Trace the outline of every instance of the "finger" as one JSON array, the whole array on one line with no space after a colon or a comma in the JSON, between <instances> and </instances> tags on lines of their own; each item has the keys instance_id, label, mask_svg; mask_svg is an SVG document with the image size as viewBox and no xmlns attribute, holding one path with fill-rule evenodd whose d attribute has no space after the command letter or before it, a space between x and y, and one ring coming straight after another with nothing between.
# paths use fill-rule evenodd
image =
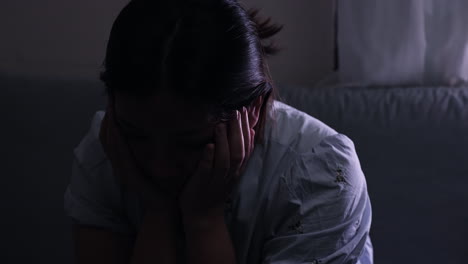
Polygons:
<instances>
[{"instance_id":1,"label":"finger","mask_svg":"<svg viewBox=\"0 0 468 264\"><path fill-rule=\"evenodd\" d=\"M245 156L245 149L244 138L242 128L242 122L241 113L236 110L237 118L230 121L229 139L230 159L231 163L230 164L230 171L232 176L237 176L238 171L241 166Z\"/></svg>"},{"instance_id":2,"label":"finger","mask_svg":"<svg viewBox=\"0 0 468 264\"><path fill-rule=\"evenodd\" d=\"M203 151L202 156L198 164L198 166L194 174L190 180L198 181L199 184L201 181L205 181L208 183L209 180L213 169L215 146L212 142L206 145Z\"/></svg>"},{"instance_id":3,"label":"finger","mask_svg":"<svg viewBox=\"0 0 468 264\"><path fill-rule=\"evenodd\" d=\"M216 126L215 133L215 145L216 147L214 151L213 177L221 178L222 181L227 176L230 165L230 158L229 145L227 136L226 123L221 123Z\"/></svg>"},{"instance_id":4,"label":"finger","mask_svg":"<svg viewBox=\"0 0 468 264\"><path fill-rule=\"evenodd\" d=\"M248 112L246 108L247 107L243 107L242 116L242 130L244 138L244 150L245 156L244 160L248 160L249 156L250 156L251 144L251 139L250 126L248 116Z\"/></svg>"},{"instance_id":5,"label":"finger","mask_svg":"<svg viewBox=\"0 0 468 264\"><path fill-rule=\"evenodd\" d=\"M250 153L251 155L253 151L255 146L255 135L256 133L254 129L250 129L251 139L251 153Z\"/></svg>"},{"instance_id":6,"label":"finger","mask_svg":"<svg viewBox=\"0 0 468 264\"><path fill-rule=\"evenodd\" d=\"M138 190L145 199L153 202L157 202L160 199L157 186L148 178L144 177L144 173L136 166L136 161L126 140L120 129L117 125L115 117L115 108L112 100L110 100L106 110L105 120L105 124L107 139L110 149L115 158L114 160L115 164L118 168L115 172L117 177L120 181L122 183L134 190Z\"/></svg>"},{"instance_id":7,"label":"finger","mask_svg":"<svg viewBox=\"0 0 468 264\"><path fill-rule=\"evenodd\" d=\"M240 175L244 175L242 174L244 173L249 160L253 152L255 143L255 131L254 129L250 129L250 134L249 132L250 138L250 145L251 147L248 156L245 161L242 165L240 172Z\"/></svg>"},{"instance_id":8,"label":"finger","mask_svg":"<svg viewBox=\"0 0 468 264\"><path fill-rule=\"evenodd\" d=\"M106 113L106 134L109 154L113 160L110 160L116 164L112 164L116 169L114 173L117 177L121 183L127 184L127 177L126 177L129 172L129 166L125 163L128 161L129 155L125 151L126 144L124 144L124 140L121 135L119 129L116 125L114 121L113 112L112 108L109 106Z\"/></svg>"},{"instance_id":9,"label":"finger","mask_svg":"<svg viewBox=\"0 0 468 264\"><path fill-rule=\"evenodd\" d=\"M215 144L209 142L205 147L202 153L202 156L198 163L197 167L194 174L189 178L185 186L191 186L188 190L183 192L193 192L196 190L206 190L207 186L213 185L212 179L213 169L214 156L215 148ZM192 193L188 195L194 195ZM183 187L186 188L188 187Z\"/></svg>"},{"instance_id":10,"label":"finger","mask_svg":"<svg viewBox=\"0 0 468 264\"><path fill-rule=\"evenodd\" d=\"M108 132L109 143L112 147L111 151L115 152L116 158L115 162L119 164L116 164L124 171L119 171L119 176L123 182L133 187L142 188L143 184L147 183L141 172L137 166L133 154L127 141L125 137L122 133L120 129L117 125L115 115L115 109L111 103L109 106L109 114L107 122L109 127Z\"/></svg>"},{"instance_id":11,"label":"finger","mask_svg":"<svg viewBox=\"0 0 468 264\"><path fill-rule=\"evenodd\" d=\"M114 123L116 121L115 116L115 105L112 99L111 98L108 102L108 106L107 108L109 113L110 121L111 119Z\"/></svg>"},{"instance_id":12,"label":"finger","mask_svg":"<svg viewBox=\"0 0 468 264\"><path fill-rule=\"evenodd\" d=\"M108 114L109 114L108 118L109 132L109 138L113 138L113 143L120 148L121 151L125 149L126 150L124 147L128 147L126 143L126 140L120 129L120 128L117 124L115 114L115 109L112 104L110 104ZM124 152L125 158L128 158L128 154Z\"/></svg>"},{"instance_id":13,"label":"finger","mask_svg":"<svg viewBox=\"0 0 468 264\"><path fill-rule=\"evenodd\" d=\"M114 96L109 96L108 99L108 104L113 108L115 104L114 101Z\"/></svg>"}]
</instances>

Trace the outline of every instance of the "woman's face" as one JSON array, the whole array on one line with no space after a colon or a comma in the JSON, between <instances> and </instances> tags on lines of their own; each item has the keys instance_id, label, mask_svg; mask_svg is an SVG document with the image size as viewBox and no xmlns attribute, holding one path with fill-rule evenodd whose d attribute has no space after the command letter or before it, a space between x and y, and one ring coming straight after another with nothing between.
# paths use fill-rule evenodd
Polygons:
<instances>
[{"instance_id":1,"label":"woman's face","mask_svg":"<svg viewBox=\"0 0 468 264\"><path fill-rule=\"evenodd\" d=\"M114 100L116 122L125 136L138 165L143 171L154 179L173 179L181 177L185 178L195 171L205 143L213 142L214 132L214 124L209 122L207 114L198 106L192 102L182 100L166 93L152 96L140 97L121 92L116 92Z\"/></svg>"}]
</instances>

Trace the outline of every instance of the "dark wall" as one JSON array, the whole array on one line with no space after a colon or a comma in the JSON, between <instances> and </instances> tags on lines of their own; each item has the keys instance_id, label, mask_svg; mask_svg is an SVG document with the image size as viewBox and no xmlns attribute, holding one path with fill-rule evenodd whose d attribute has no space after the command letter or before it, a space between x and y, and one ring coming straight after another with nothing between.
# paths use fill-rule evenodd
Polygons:
<instances>
[{"instance_id":1,"label":"dark wall","mask_svg":"<svg viewBox=\"0 0 468 264\"><path fill-rule=\"evenodd\" d=\"M98 71L103 59L108 36L113 21L120 10L128 1L124 0L104 1L83 0L79 1L61 0L2 0L0 11L0 71L17 74L36 75L68 79L96 79ZM276 81L280 83L311 85L331 71L333 59L332 0L296 0L292 1L276 0L246 0L242 1L248 7L261 7L266 15L271 15L275 21L285 25L284 31L278 36L278 41L285 50L271 61L271 70Z\"/></svg>"}]
</instances>

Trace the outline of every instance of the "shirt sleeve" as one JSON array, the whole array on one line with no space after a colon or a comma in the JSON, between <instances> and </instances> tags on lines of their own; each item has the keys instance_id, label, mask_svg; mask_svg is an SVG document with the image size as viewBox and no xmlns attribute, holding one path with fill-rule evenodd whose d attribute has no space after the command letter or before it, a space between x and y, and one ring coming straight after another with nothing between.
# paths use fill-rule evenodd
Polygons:
<instances>
[{"instance_id":1,"label":"shirt sleeve","mask_svg":"<svg viewBox=\"0 0 468 264\"><path fill-rule=\"evenodd\" d=\"M100 120L100 115L96 114L93 120L91 129L78 146L74 150L74 156L70 181L64 194L64 208L67 215L77 224L110 230L116 232L128 234L132 233L129 222L126 218L120 190L118 183L114 179L111 167L101 147L97 134L99 130Z\"/></svg>"},{"instance_id":2,"label":"shirt sleeve","mask_svg":"<svg viewBox=\"0 0 468 264\"><path fill-rule=\"evenodd\" d=\"M290 167L282 174L271 206L267 214L268 220L271 224L262 250L262 264L298 263L325 264L346 264L350 263L373 264L373 250L369 235L371 223L371 207L364 175L352 141L344 135L336 134L325 138L309 152L297 154Z\"/></svg>"}]
</instances>

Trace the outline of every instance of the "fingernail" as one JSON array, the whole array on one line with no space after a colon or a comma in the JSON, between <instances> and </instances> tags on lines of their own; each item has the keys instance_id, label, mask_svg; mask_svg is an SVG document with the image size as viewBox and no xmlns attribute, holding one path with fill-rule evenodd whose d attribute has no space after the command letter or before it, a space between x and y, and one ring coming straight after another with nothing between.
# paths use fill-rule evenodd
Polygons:
<instances>
[{"instance_id":1,"label":"fingernail","mask_svg":"<svg viewBox=\"0 0 468 264\"><path fill-rule=\"evenodd\" d=\"M236 119L239 120L240 116L240 114L238 110L236 110Z\"/></svg>"},{"instance_id":2,"label":"fingernail","mask_svg":"<svg viewBox=\"0 0 468 264\"><path fill-rule=\"evenodd\" d=\"M247 111L246 107L244 105L243 109L243 113L244 115Z\"/></svg>"}]
</instances>

